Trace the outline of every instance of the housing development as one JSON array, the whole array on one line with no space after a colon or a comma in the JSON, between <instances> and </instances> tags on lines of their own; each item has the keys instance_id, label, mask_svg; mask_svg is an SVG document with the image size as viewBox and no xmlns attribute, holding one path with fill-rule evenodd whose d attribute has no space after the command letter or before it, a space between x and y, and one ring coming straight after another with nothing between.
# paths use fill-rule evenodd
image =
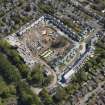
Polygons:
<instances>
[{"instance_id":1,"label":"housing development","mask_svg":"<svg viewBox=\"0 0 105 105\"><path fill-rule=\"evenodd\" d=\"M103 0L40 0L10 0L12 1L4 0L0 0L0 11L1 9L0 16L0 50L0 87L0 105L105 105L105 1ZM3 7L11 5L11 9L9 6L7 11L5 8L5 13L3 16ZM12 8L16 7L17 10ZM20 18L16 17L19 16Z\"/></svg>"}]
</instances>

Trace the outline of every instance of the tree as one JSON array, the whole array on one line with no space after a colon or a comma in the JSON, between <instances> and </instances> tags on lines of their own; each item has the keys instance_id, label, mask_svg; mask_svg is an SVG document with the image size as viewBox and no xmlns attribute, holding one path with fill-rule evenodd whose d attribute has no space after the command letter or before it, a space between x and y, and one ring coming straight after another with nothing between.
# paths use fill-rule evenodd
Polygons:
<instances>
[{"instance_id":1,"label":"tree","mask_svg":"<svg viewBox=\"0 0 105 105\"><path fill-rule=\"evenodd\" d=\"M1 50L5 49L10 48L10 46L8 42L4 40L0 39L0 48Z\"/></svg>"},{"instance_id":2,"label":"tree","mask_svg":"<svg viewBox=\"0 0 105 105\"><path fill-rule=\"evenodd\" d=\"M55 10L53 5L51 3L47 4L46 4L41 0L38 4L38 5L40 12L43 12L49 14L54 14Z\"/></svg>"},{"instance_id":3,"label":"tree","mask_svg":"<svg viewBox=\"0 0 105 105\"><path fill-rule=\"evenodd\" d=\"M14 65L16 65L14 67L18 68L18 69L20 73L23 78L26 78L29 71L29 67L25 64L23 59L21 57L16 50L17 49L13 49L15 48L11 46L4 40L0 40L0 47L1 51L5 54L10 62Z\"/></svg>"},{"instance_id":4,"label":"tree","mask_svg":"<svg viewBox=\"0 0 105 105\"><path fill-rule=\"evenodd\" d=\"M71 95L72 94L78 89L79 89L80 86L79 85L76 81L75 83L72 83L65 88L65 89L67 92L67 94Z\"/></svg>"},{"instance_id":5,"label":"tree","mask_svg":"<svg viewBox=\"0 0 105 105\"><path fill-rule=\"evenodd\" d=\"M44 104L45 105L52 105L53 101L52 98L48 93L47 89L44 88L40 93L39 96L40 96L42 101Z\"/></svg>"},{"instance_id":6,"label":"tree","mask_svg":"<svg viewBox=\"0 0 105 105\"><path fill-rule=\"evenodd\" d=\"M29 73L28 77L28 81L32 84L36 84L40 86L42 86L44 79L44 74L43 74L41 65L37 65L32 71L32 72Z\"/></svg>"},{"instance_id":7,"label":"tree","mask_svg":"<svg viewBox=\"0 0 105 105\"><path fill-rule=\"evenodd\" d=\"M3 53L0 53L0 72L3 76L7 82L16 82L17 84L18 80L19 82L21 77L19 72L16 68L16 67L11 64L6 58Z\"/></svg>"},{"instance_id":8,"label":"tree","mask_svg":"<svg viewBox=\"0 0 105 105\"><path fill-rule=\"evenodd\" d=\"M17 66L19 70L21 75L23 78L27 78L29 71L29 67L25 64L18 64Z\"/></svg>"},{"instance_id":9,"label":"tree","mask_svg":"<svg viewBox=\"0 0 105 105\"><path fill-rule=\"evenodd\" d=\"M10 85L6 84L6 83L0 75L0 97L3 99L8 98L13 95L16 94L15 86L11 84Z\"/></svg>"},{"instance_id":10,"label":"tree","mask_svg":"<svg viewBox=\"0 0 105 105\"><path fill-rule=\"evenodd\" d=\"M76 82L81 86L84 81L87 81L87 76L85 71L81 69L82 70L80 70L75 74L73 80L72 78L72 82L76 83L74 82Z\"/></svg>"},{"instance_id":11,"label":"tree","mask_svg":"<svg viewBox=\"0 0 105 105\"><path fill-rule=\"evenodd\" d=\"M43 86L48 86L51 82L53 78L53 77L54 76L50 75L46 77L45 76L43 82Z\"/></svg>"},{"instance_id":12,"label":"tree","mask_svg":"<svg viewBox=\"0 0 105 105\"><path fill-rule=\"evenodd\" d=\"M54 96L54 101L56 102L60 102L65 101L68 97L68 95L67 92L65 91L66 90L60 87L56 90L56 94Z\"/></svg>"},{"instance_id":13,"label":"tree","mask_svg":"<svg viewBox=\"0 0 105 105\"><path fill-rule=\"evenodd\" d=\"M19 84L18 82L17 89L17 93L19 97L19 101L20 105L42 105L40 100L38 96L31 91L29 85L24 82L20 82ZM21 84L21 85L20 86L20 84Z\"/></svg>"}]
</instances>

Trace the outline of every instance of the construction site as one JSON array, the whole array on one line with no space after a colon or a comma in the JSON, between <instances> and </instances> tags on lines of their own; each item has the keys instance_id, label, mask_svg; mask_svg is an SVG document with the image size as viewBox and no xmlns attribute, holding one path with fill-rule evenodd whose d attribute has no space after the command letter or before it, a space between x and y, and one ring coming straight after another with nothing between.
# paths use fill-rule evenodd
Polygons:
<instances>
[{"instance_id":1,"label":"construction site","mask_svg":"<svg viewBox=\"0 0 105 105\"><path fill-rule=\"evenodd\" d=\"M51 67L56 68L56 66L60 66L60 69L63 70L65 65L65 64L70 62L70 58L69 60L65 59L66 60L62 62L57 65L53 63L58 62L60 62L57 60L60 60L64 58L65 58L65 57L70 51L75 46L73 42L70 38L68 39L64 33L63 33L58 29L47 21L41 20L43 21L41 21L36 25L28 30L19 37L19 40L25 44L30 50L33 56L38 58L44 61L45 61L45 63L49 64Z\"/></svg>"}]
</instances>

